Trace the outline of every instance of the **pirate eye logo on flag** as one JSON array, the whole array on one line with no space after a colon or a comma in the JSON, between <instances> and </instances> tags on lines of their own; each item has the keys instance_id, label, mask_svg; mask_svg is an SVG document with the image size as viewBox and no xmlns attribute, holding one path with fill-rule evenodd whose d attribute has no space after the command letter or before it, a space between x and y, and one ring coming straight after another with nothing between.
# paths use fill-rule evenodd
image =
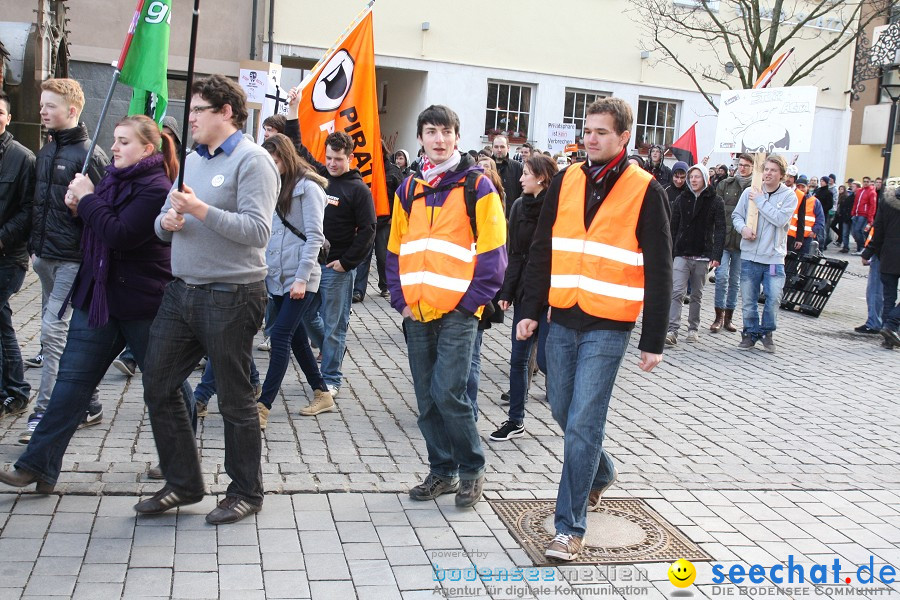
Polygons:
<instances>
[{"instance_id":1,"label":"pirate eye logo on flag","mask_svg":"<svg viewBox=\"0 0 900 600\"><path fill-rule=\"evenodd\" d=\"M351 89L354 69L354 61L346 50L342 49L335 54L321 71L314 85L311 100L314 109L320 112L326 112L335 110L340 107L344 99Z\"/></svg>"}]
</instances>

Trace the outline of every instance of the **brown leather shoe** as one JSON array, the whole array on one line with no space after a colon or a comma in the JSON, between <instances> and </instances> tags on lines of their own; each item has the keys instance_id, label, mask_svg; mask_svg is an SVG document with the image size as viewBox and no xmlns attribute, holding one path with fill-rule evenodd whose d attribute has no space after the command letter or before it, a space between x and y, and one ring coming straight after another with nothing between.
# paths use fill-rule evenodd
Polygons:
<instances>
[{"instance_id":1,"label":"brown leather shoe","mask_svg":"<svg viewBox=\"0 0 900 600\"><path fill-rule=\"evenodd\" d=\"M199 502L203 499L203 495L193 496L189 496L177 491L166 485L153 496L136 504L133 509L138 513L148 515L159 514L180 506L195 504Z\"/></svg>"},{"instance_id":2,"label":"brown leather shoe","mask_svg":"<svg viewBox=\"0 0 900 600\"><path fill-rule=\"evenodd\" d=\"M734 309L724 309L724 321L723 326L726 331L732 332L736 332L737 328L733 325L732 321L734 312Z\"/></svg>"},{"instance_id":3,"label":"brown leather shoe","mask_svg":"<svg viewBox=\"0 0 900 600\"><path fill-rule=\"evenodd\" d=\"M0 482L4 483L11 486L20 488L25 487L33 483L37 483L36 489L37 493L44 494L51 494L56 484L50 484L39 480L39 476L26 470L16 469L9 471L0 471Z\"/></svg>"},{"instance_id":4,"label":"brown leather shoe","mask_svg":"<svg viewBox=\"0 0 900 600\"><path fill-rule=\"evenodd\" d=\"M714 321L711 325L709 329L711 333L717 333L722 327L724 323L724 309L718 307L714 309L716 317Z\"/></svg>"}]
</instances>

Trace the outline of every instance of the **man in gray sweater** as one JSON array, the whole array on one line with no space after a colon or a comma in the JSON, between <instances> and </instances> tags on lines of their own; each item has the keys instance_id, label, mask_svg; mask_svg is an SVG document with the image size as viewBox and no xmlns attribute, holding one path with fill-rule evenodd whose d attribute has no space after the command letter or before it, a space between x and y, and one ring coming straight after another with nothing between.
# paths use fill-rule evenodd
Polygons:
<instances>
[{"instance_id":1,"label":"man in gray sweater","mask_svg":"<svg viewBox=\"0 0 900 600\"><path fill-rule=\"evenodd\" d=\"M263 500L260 429L257 404L249 376L253 338L262 322L266 301L265 279L267 272L265 256L280 180L275 164L268 153L244 137L241 131L247 118L246 96L239 86L223 76L214 75L193 83L189 124L198 149L186 158L183 192L174 187L155 224L158 237L172 243L171 262L174 281L168 286L151 331L143 378L144 394L166 484L152 497L137 504L134 509L140 514L153 514L200 501L206 491L189 416L177 389L205 354L216 367L217 390L224 423L225 469L231 480L224 499L205 519L212 524L232 523L260 510Z\"/></svg>"},{"instance_id":2,"label":"man in gray sweater","mask_svg":"<svg viewBox=\"0 0 900 600\"><path fill-rule=\"evenodd\" d=\"M741 233L741 281L740 286L743 310L743 324L742 339L737 348L750 351L760 339L766 352L776 352L772 334L776 328L776 318L785 280L784 265L789 224L797 204L797 198L792 189L781 183L787 171L786 161L780 156L772 154L764 163L762 191L758 192L751 187L744 190L732 214L734 229ZM747 225L751 201L758 209L758 220L755 230ZM758 296L762 284L766 299L761 320L758 310Z\"/></svg>"}]
</instances>

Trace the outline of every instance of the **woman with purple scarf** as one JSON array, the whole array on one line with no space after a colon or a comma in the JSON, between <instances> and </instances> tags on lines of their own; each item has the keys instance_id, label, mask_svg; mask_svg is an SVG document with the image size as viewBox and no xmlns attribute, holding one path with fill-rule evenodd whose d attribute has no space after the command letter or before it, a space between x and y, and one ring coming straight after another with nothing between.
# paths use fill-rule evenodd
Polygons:
<instances>
[{"instance_id":1,"label":"woman with purple scarf","mask_svg":"<svg viewBox=\"0 0 900 600\"><path fill-rule=\"evenodd\" d=\"M114 161L95 189L89 178L77 174L69 187L65 202L74 216L84 223L82 242L83 260L69 298L73 308L66 346L60 360L58 376L44 417L36 428L27 448L11 471L0 471L0 482L21 488L37 481L38 493L51 493L59 476L64 453L88 406L92 393L113 361L128 343L142 369L152 323L162 300L164 288L172 278L170 267L170 247L155 236L154 224L178 170L174 142L168 134L161 135L157 123L145 116L129 116L116 125L112 150Z\"/></svg>"}]
</instances>

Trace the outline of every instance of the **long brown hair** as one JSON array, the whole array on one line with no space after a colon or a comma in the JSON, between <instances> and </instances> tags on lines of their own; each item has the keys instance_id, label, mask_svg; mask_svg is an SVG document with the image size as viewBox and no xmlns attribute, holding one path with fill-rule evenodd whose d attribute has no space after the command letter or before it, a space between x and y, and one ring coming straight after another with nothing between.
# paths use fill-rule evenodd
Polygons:
<instances>
[{"instance_id":1,"label":"long brown hair","mask_svg":"<svg viewBox=\"0 0 900 600\"><path fill-rule=\"evenodd\" d=\"M155 153L160 151L163 155L163 166L167 176L172 181L176 180L179 170L179 163L175 143L170 134L161 132L157 123L145 115L133 115L124 117L115 126L130 126L135 133L141 145L152 145Z\"/></svg>"},{"instance_id":2,"label":"long brown hair","mask_svg":"<svg viewBox=\"0 0 900 600\"><path fill-rule=\"evenodd\" d=\"M279 133L271 136L263 142L262 147L282 163L285 172L281 175L281 188L275 209L283 216L290 211L294 188L300 179L306 178L318 184L324 189L327 184L327 180L316 172L303 158L298 155L292 141L286 136Z\"/></svg>"}]
</instances>

